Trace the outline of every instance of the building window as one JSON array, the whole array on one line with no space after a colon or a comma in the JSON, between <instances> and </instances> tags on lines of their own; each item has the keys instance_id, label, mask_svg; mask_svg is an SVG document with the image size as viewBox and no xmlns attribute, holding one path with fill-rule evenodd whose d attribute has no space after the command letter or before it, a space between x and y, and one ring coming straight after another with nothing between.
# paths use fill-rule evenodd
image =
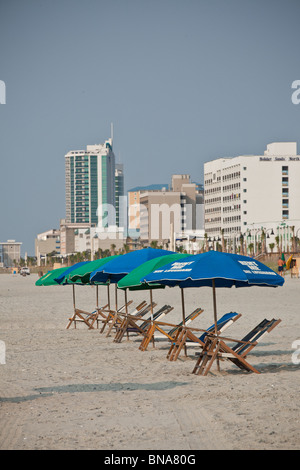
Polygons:
<instances>
[{"instance_id":1,"label":"building window","mask_svg":"<svg viewBox=\"0 0 300 470\"><path fill-rule=\"evenodd\" d=\"M283 208L288 208L289 206L289 199L284 199L283 198L282 203Z\"/></svg>"},{"instance_id":2,"label":"building window","mask_svg":"<svg viewBox=\"0 0 300 470\"><path fill-rule=\"evenodd\" d=\"M289 211L287 210L283 210L282 213L282 218L284 219L288 219L289 217Z\"/></svg>"}]
</instances>

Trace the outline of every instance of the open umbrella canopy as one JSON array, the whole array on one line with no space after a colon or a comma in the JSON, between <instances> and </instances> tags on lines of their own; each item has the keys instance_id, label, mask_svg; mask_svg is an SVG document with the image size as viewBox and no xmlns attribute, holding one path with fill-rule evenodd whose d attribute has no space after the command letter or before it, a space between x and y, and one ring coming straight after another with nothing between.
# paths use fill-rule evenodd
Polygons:
<instances>
[{"instance_id":1,"label":"open umbrella canopy","mask_svg":"<svg viewBox=\"0 0 300 470\"><path fill-rule=\"evenodd\" d=\"M141 278L141 282L165 284L171 286L179 285L183 288L188 287L210 286L215 287L227 287L266 286L270 286L274 287L283 285L284 279L271 269L262 263L249 257L235 254L214 251L210 251L199 255L195 255L168 264Z\"/></svg>"},{"instance_id":2,"label":"open umbrella canopy","mask_svg":"<svg viewBox=\"0 0 300 470\"><path fill-rule=\"evenodd\" d=\"M86 284L90 284L90 276L92 272L101 267L115 258L120 255L114 255L116 256L111 256L104 258L92 261L89 262L76 268L67 274L67 283Z\"/></svg>"},{"instance_id":3,"label":"open umbrella canopy","mask_svg":"<svg viewBox=\"0 0 300 470\"><path fill-rule=\"evenodd\" d=\"M67 268L66 269L65 271L58 275L55 279L58 284L66 284L68 283L67 280L69 274L74 270L90 262L86 261L82 261L84 262L79 262Z\"/></svg>"},{"instance_id":4,"label":"open umbrella canopy","mask_svg":"<svg viewBox=\"0 0 300 470\"><path fill-rule=\"evenodd\" d=\"M148 248L144 248L146 249L137 250L120 256L112 260L108 263L96 270L90 275L90 279L91 283L100 282L104 283L108 281L116 283L138 266L147 261L154 258L165 255L173 254L175 253L167 250Z\"/></svg>"},{"instance_id":5,"label":"open umbrella canopy","mask_svg":"<svg viewBox=\"0 0 300 470\"><path fill-rule=\"evenodd\" d=\"M141 282L141 278L143 278L148 274L158 269L167 264L175 261L182 258L185 258L189 255L180 253L174 253L176 254L171 254L157 257L145 262L133 270L128 274L121 279L118 283L118 288L125 289L129 288L129 290L136 290L154 288L164 288L164 285L152 283L151 285L145 282Z\"/></svg>"},{"instance_id":6,"label":"open umbrella canopy","mask_svg":"<svg viewBox=\"0 0 300 470\"><path fill-rule=\"evenodd\" d=\"M60 268L49 271L44 275L37 280L35 284L37 286L41 286L58 285L58 284L55 280L55 278L62 274L62 273L68 269L65 267L62 268Z\"/></svg>"}]
</instances>

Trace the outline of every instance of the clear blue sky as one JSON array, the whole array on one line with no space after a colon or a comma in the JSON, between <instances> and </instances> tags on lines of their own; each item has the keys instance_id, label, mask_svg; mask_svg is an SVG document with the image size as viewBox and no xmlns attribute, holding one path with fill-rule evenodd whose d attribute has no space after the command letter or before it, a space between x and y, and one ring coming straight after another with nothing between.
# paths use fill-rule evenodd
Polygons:
<instances>
[{"instance_id":1,"label":"clear blue sky","mask_svg":"<svg viewBox=\"0 0 300 470\"><path fill-rule=\"evenodd\" d=\"M194 181L203 182L203 163L214 158L244 154L263 154L267 144L273 141L300 141L300 107L291 103L291 83L300 78L299 55L300 33L300 2L295 0L13 0L0 0L0 79L6 83L6 104L0 106L0 156L1 160L0 205L0 241L15 239L23 242L22 253L34 254L34 239L37 233L59 226L59 219L65 217L65 187L64 156L69 150L85 148L87 144L101 143L110 136L110 123L114 122L114 151L124 164L126 189L136 186L169 182L173 173L189 173Z\"/></svg>"}]
</instances>

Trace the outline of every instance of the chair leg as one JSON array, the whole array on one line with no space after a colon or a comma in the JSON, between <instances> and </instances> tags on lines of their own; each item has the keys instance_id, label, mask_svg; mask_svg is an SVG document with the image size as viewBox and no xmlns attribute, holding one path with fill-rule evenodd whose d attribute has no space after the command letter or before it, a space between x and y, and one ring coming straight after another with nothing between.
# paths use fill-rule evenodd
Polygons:
<instances>
[{"instance_id":1,"label":"chair leg","mask_svg":"<svg viewBox=\"0 0 300 470\"><path fill-rule=\"evenodd\" d=\"M124 318L121 324L117 329L117 331L116 335L114 339L114 342L119 343L122 341L124 335L126 330L127 330L128 325L128 321L125 319Z\"/></svg>"},{"instance_id":2,"label":"chair leg","mask_svg":"<svg viewBox=\"0 0 300 470\"><path fill-rule=\"evenodd\" d=\"M178 329L174 337L174 341L171 342L171 346L170 347L167 355L167 359L172 360L172 357L174 353L173 351L176 346L177 342L180 339L178 338L182 332Z\"/></svg>"},{"instance_id":3,"label":"chair leg","mask_svg":"<svg viewBox=\"0 0 300 470\"><path fill-rule=\"evenodd\" d=\"M200 354L192 373L199 375L207 375L214 361L217 356L220 346L218 343L218 339L216 338L212 340L208 338L206 341L202 351Z\"/></svg>"},{"instance_id":4,"label":"chair leg","mask_svg":"<svg viewBox=\"0 0 300 470\"><path fill-rule=\"evenodd\" d=\"M155 331L155 325L150 325L147 332L144 337L139 347L140 350L145 351L147 348Z\"/></svg>"},{"instance_id":5,"label":"chair leg","mask_svg":"<svg viewBox=\"0 0 300 470\"><path fill-rule=\"evenodd\" d=\"M115 314L109 327L108 331L106 335L106 337L110 336L110 334L118 319L118 315L116 314Z\"/></svg>"},{"instance_id":6,"label":"chair leg","mask_svg":"<svg viewBox=\"0 0 300 470\"><path fill-rule=\"evenodd\" d=\"M70 329L69 328L74 320L75 320L76 312L70 319L69 317L69 322L66 327L66 329Z\"/></svg>"},{"instance_id":7,"label":"chair leg","mask_svg":"<svg viewBox=\"0 0 300 470\"><path fill-rule=\"evenodd\" d=\"M169 357L167 358L171 361L176 361L180 353L186 342L187 335L187 331L185 330L181 330L183 331L180 331L177 338L174 342L170 349L172 348L172 351L169 351L170 353Z\"/></svg>"}]
</instances>

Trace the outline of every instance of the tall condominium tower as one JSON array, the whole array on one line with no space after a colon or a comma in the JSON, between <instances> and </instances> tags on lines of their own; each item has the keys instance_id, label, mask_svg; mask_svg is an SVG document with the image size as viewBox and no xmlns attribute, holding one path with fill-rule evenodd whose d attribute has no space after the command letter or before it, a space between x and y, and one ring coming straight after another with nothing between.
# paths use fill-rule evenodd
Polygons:
<instances>
[{"instance_id":1,"label":"tall condominium tower","mask_svg":"<svg viewBox=\"0 0 300 470\"><path fill-rule=\"evenodd\" d=\"M65 156L66 196L66 223L84 223L96 225L100 227L105 227L109 225L115 225L115 222L108 222L106 204L115 207L115 156L112 147L112 140L110 137L104 144L88 145L86 150L70 151Z\"/></svg>"},{"instance_id":2,"label":"tall condominium tower","mask_svg":"<svg viewBox=\"0 0 300 470\"><path fill-rule=\"evenodd\" d=\"M123 164L119 163L118 162L115 166L115 193L116 215L116 224L119 228L124 226L124 208L124 201L122 198L124 195L124 171Z\"/></svg>"}]
</instances>

